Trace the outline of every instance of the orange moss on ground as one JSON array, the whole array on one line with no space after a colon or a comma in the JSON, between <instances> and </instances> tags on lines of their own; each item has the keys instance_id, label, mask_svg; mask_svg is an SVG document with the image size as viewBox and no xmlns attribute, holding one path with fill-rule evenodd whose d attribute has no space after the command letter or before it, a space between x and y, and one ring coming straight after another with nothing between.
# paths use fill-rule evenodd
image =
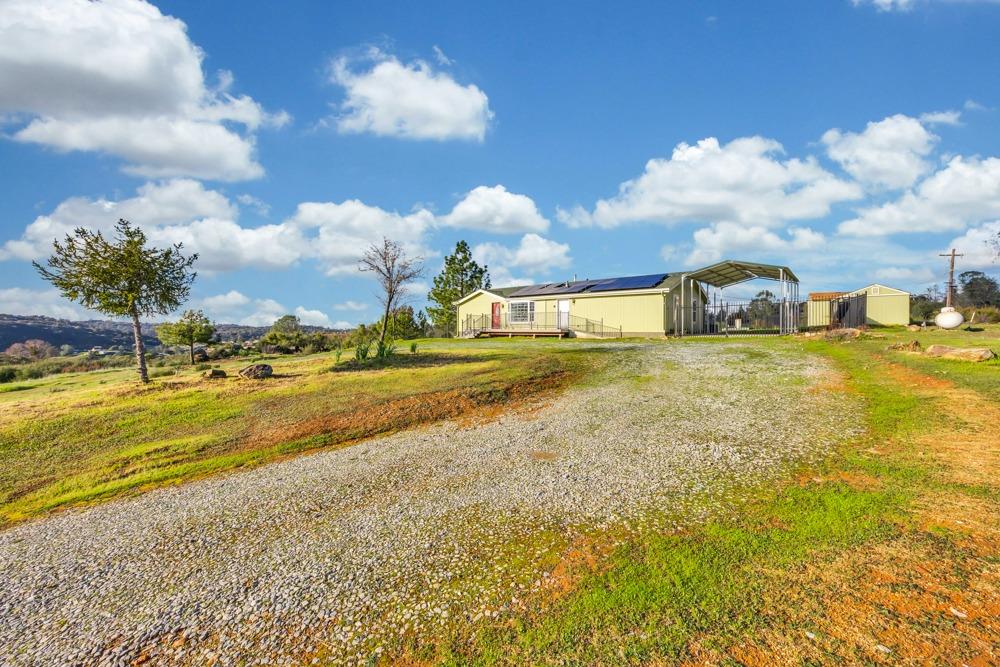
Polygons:
<instances>
[{"instance_id":1,"label":"orange moss on ground","mask_svg":"<svg viewBox=\"0 0 1000 667\"><path fill-rule=\"evenodd\" d=\"M917 497L910 507L914 520L898 537L843 550L838 555L774 574L767 590L761 631L725 648L706 648L705 637L690 644L691 665L741 664L746 666L824 664L963 665L978 667L1000 664L1000 476L1000 406L976 393L898 365L883 361L887 375L922 398L936 401L944 417L913 438L910 448L928 454L935 463L935 484ZM866 476L842 473L827 479L803 474L796 480L800 485L842 481L865 488L880 481ZM877 457L904 455L899 443L888 443L864 453Z\"/></svg>"}]
</instances>

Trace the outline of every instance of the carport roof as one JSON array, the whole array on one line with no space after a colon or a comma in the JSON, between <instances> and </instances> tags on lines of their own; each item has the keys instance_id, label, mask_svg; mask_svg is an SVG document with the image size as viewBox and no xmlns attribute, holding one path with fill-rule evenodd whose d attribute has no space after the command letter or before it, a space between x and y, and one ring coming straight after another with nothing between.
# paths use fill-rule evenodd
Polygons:
<instances>
[{"instance_id":1,"label":"carport roof","mask_svg":"<svg viewBox=\"0 0 1000 667\"><path fill-rule=\"evenodd\" d=\"M777 280L787 280L791 282L800 282L790 268L783 266L732 260L723 261L685 274L685 278L696 280L720 288L759 278Z\"/></svg>"}]
</instances>

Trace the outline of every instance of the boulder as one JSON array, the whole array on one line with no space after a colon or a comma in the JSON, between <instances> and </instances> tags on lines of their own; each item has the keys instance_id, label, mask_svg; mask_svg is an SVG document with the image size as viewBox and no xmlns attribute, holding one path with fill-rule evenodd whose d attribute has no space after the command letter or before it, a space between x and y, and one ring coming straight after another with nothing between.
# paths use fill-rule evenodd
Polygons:
<instances>
[{"instance_id":1,"label":"boulder","mask_svg":"<svg viewBox=\"0 0 1000 667\"><path fill-rule=\"evenodd\" d=\"M193 354L193 358L195 362L205 362L209 360L209 356L205 349L196 349Z\"/></svg>"},{"instance_id":2,"label":"boulder","mask_svg":"<svg viewBox=\"0 0 1000 667\"><path fill-rule=\"evenodd\" d=\"M925 350L928 356L976 362L988 361L996 356L993 351L987 348L959 348L943 345L936 344L930 346Z\"/></svg>"},{"instance_id":3,"label":"boulder","mask_svg":"<svg viewBox=\"0 0 1000 667\"><path fill-rule=\"evenodd\" d=\"M859 329L855 328L844 328L840 329L835 329L825 332L825 338L829 340L839 340L860 338L863 332Z\"/></svg>"},{"instance_id":4,"label":"boulder","mask_svg":"<svg viewBox=\"0 0 1000 667\"><path fill-rule=\"evenodd\" d=\"M918 353L922 351L922 347L920 342L916 340L913 340L908 343L899 342L889 345L887 349L891 351L901 351Z\"/></svg>"},{"instance_id":5,"label":"boulder","mask_svg":"<svg viewBox=\"0 0 1000 667\"><path fill-rule=\"evenodd\" d=\"M906 326L907 330L913 332L917 332L922 330L922 326L915 324L910 324Z\"/></svg>"},{"instance_id":6,"label":"boulder","mask_svg":"<svg viewBox=\"0 0 1000 667\"><path fill-rule=\"evenodd\" d=\"M254 364L239 371L240 376L250 379L264 379L272 376L273 370L271 366L266 364Z\"/></svg>"},{"instance_id":7,"label":"boulder","mask_svg":"<svg viewBox=\"0 0 1000 667\"><path fill-rule=\"evenodd\" d=\"M227 374L224 370L220 369L210 369L203 374L203 377L211 379L217 379L226 378Z\"/></svg>"}]
</instances>

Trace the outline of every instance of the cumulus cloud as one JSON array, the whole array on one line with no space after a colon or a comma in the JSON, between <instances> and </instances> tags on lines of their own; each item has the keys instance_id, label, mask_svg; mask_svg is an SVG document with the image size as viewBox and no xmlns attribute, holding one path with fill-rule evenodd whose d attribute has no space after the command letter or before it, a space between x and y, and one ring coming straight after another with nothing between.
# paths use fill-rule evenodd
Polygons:
<instances>
[{"instance_id":1,"label":"cumulus cloud","mask_svg":"<svg viewBox=\"0 0 1000 667\"><path fill-rule=\"evenodd\" d=\"M202 307L211 311L215 311L224 312L247 305L251 302L250 298L236 290L230 290L229 292L205 298L201 300Z\"/></svg>"},{"instance_id":2,"label":"cumulus cloud","mask_svg":"<svg viewBox=\"0 0 1000 667\"><path fill-rule=\"evenodd\" d=\"M791 227L785 237L763 226L749 226L728 222L720 222L695 231L693 235L694 245L686 263L690 265L698 265L714 263L737 253L768 253L810 250L822 247L825 242L825 237L817 231L807 228Z\"/></svg>"},{"instance_id":3,"label":"cumulus cloud","mask_svg":"<svg viewBox=\"0 0 1000 667\"><path fill-rule=\"evenodd\" d=\"M446 226L500 233L546 232L550 222L540 214L534 201L528 196L507 191L501 184L492 187L480 186L468 192L449 214L440 217L439 221Z\"/></svg>"},{"instance_id":4,"label":"cumulus cloud","mask_svg":"<svg viewBox=\"0 0 1000 667\"><path fill-rule=\"evenodd\" d=\"M291 228L301 235L309 235L309 253L320 261L328 275L353 273L357 271L358 262L364 250L371 244L380 242L384 236L401 244L411 256L429 257L434 252L426 247L424 236L434 223L434 215L425 209L419 209L407 215L403 215L365 204L357 200L349 200L342 203L324 202L308 202L300 204L292 217L285 221L284 226Z\"/></svg>"},{"instance_id":5,"label":"cumulus cloud","mask_svg":"<svg viewBox=\"0 0 1000 667\"><path fill-rule=\"evenodd\" d=\"M332 323L329 317L320 310L312 309L307 309L301 306L295 308L294 314L300 319L302 324L307 325L330 327Z\"/></svg>"},{"instance_id":6,"label":"cumulus cloud","mask_svg":"<svg viewBox=\"0 0 1000 667\"><path fill-rule=\"evenodd\" d=\"M965 269L980 269L1000 272L1000 259L997 255L998 248L991 243L1000 243L1000 220L995 220L967 230L963 235L955 238L948 244L947 249L943 249L938 252L947 252L952 248L965 255L961 260L961 266Z\"/></svg>"},{"instance_id":7,"label":"cumulus cloud","mask_svg":"<svg viewBox=\"0 0 1000 667\"><path fill-rule=\"evenodd\" d=\"M359 72L354 68L358 64L345 56L337 58L331 63L330 80L344 89L346 97L340 106L340 113L334 120L341 133L368 133L399 138L440 140L455 139L483 141L492 116L486 94L473 84L461 85L447 72L436 71L429 63L421 60L406 63L377 49L370 49L362 61L365 66Z\"/></svg>"},{"instance_id":8,"label":"cumulus cloud","mask_svg":"<svg viewBox=\"0 0 1000 667\"><path fill-rule=\"evenodd\" d=\"M929 267L905 267L891 266L881 268L876 270L873 275L876 280L891 284L904 284L908 285L919 284L925 284L931 282L935 279L935 274Z\"/></svg>"},{"instance_id":9,"label":"cumulus cloud","mask_svg":"<svg viewBox=\"0 0 1000 667\"><path fill-rule=\"evenodd\" d=\"M955 156L941 169L921 181L916 188L908 191L894 201L861 209L855 217L840 224L838 229L841 234L857 236L876 236L899 233L936 232L957 231L973 225L1000 217L1000 158L984 158Z\"/></svg>"},{"instance_id":10,"label":"cumulus cloud","mask_svg":"<svg viewBox=\"0 0 1000 667\"><path fill-rule=\"evenodd\" d=\"M369 308L367 304L351 300L345 302L336 304L333 306L334 310L345 311L363 311Z\"/></svg>"},{"instance_id":11,"label":"cumulus cloud","mask_svg":"<svg viewBox=\"0 0 1000 667\"><path fill-rule=\"evenodd\" d=\"M517 246L509 247L493 242L479 244L473 247L472 252L473 257L478 263L488 265L494 284L499 285L523 284L533 282L532 275L547 273L553 269L563 269L569 267L572 261L569 245L550 240L533 233L524 234ZM515 277L514 271L524 272L521 277Z\"/></svg>"},{"instance_id":12,"label":"cumulus cloud","mask_svg":"<svg viewBox=\"0 0 1000 667\"><path fill-rule=\"evenodd\" d=\"M948 110L942 111L924 113L920 115L919 119L923 124L936 125L934 124L955 126L961 124L961 112L957 110Z\"/></svg>"},{"instance_id":13,"label":"cumulus cloud","mask_svg":"<svg viewBox=\"0 0 1000 667\"><path fill-rule=\"evenodd\" d=\"M64 299L57 289L33 289L14 287L16 288L0 288L0 313L12 315L42 315L61 319L78 320L104 316L90 312Z\"/></svg>"},{"instance_id":14,"label":"cumulus cloud","mask_svg":"<svg viewBox=\"0 0 1000 667\"><path fill-rule=\"evenodd\" d=\"M881 121L868 123L862 133L844 132L838 129L832 129L823 134L821 141L826 145L828 155L857 180L869 186L892 188L905 188L911 185L931 167L925 158L931 151L938 138L927 130L919 120L898 113Z\"/></svg>"},{"instance_id":15,"label":"cumulus cloud","mask_svg":"<svg viewBox=\"0 0 1000 667\"><path fill-rule=\"evenodd\" d=\"M674 150L671 157L651 159L640 177L621 184L615 197L598 201L591 212L577 206L571 210L558 210L557 218L572 227L595 226L610 228L632 222L648 221L668 224L680 222L735 222L746 225L773 227L789 220L818 218L827 214L834 203L859 198L863 193L857 184L841 180L825 170L813 158L781 160L783 148L778 142L760 137L739 138L723 145L713 136L692 145L681 143Z\"/></svg>"},{"instance_id":16,"label":"cumulus cloud","mask_svg":"<svg viewBox=\"0 0 1000 667\"><path fill-rule=\"evenodd\" d=\"M225 180L241 180L261 177L263 169L254 157L254 132L261 127L279 127L290 121L286 112L268 113L251 97L231 95L232 74L223 71L216 86L207 86L202 67L203 52L189 40L184 22L162 14L155 6L139 0L7 0L0 15L0 111L24 116L25 122L11 134L15 140L43 145L62 151L96 151L115 155L127 161L126 172L149 177L189 176ZM244 132L235 131L233 124L243 125Z\"/></svg>"},{"instance_id":17,"label":"cumulus cloud","mask_svg":"<svg viewBox=\"0 0 1000 667\"><path fill-rule=\"evenodd\" d=\"M164 225L181 224L204 218L228 219L236 215L235 209L226 197L219 192L205 189L201 183L184 178L160 183L148 183L138 188L136 197L116 201L103 198L72 197L59 204L52 213L40 216L27 226L19 239L9 240L0 247L0 260L11 259L36 260L45 257L51 252L53 240L62 238L79 226L104 233L110 232L119 218L125 218L151 231Z\"/></svg>"}]
</instances>

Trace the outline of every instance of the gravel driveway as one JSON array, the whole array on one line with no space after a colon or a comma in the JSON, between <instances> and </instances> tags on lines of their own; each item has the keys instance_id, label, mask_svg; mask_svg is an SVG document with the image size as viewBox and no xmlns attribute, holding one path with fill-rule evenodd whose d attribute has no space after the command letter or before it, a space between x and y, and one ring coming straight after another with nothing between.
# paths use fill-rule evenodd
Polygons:
<instances>
[{"instance_id":1,"label":"gravel driveway","mask_svg":"<svg viewBox=\"0 0 1000 667\"><path fill-rule=\"evenodd\" d=\"M137 659L164 664L297 664L303 662L364 663L403 640L415 641L466 620L500 615L546 579L545 564L581 529L621 525L640 530L699 520L712 508L733 507L734 487L778 475L789 463L820 458L852 428L850 399L843 394L814 390L832 373L826 362L790 349L705 342L614 347L616 376L607 383L573 389L542 409L476 425L449 423L375 439L342 450L322 452L55 516L0 532L0 661L4 664L128 664Z\"/></svg>"}]
</instances>

